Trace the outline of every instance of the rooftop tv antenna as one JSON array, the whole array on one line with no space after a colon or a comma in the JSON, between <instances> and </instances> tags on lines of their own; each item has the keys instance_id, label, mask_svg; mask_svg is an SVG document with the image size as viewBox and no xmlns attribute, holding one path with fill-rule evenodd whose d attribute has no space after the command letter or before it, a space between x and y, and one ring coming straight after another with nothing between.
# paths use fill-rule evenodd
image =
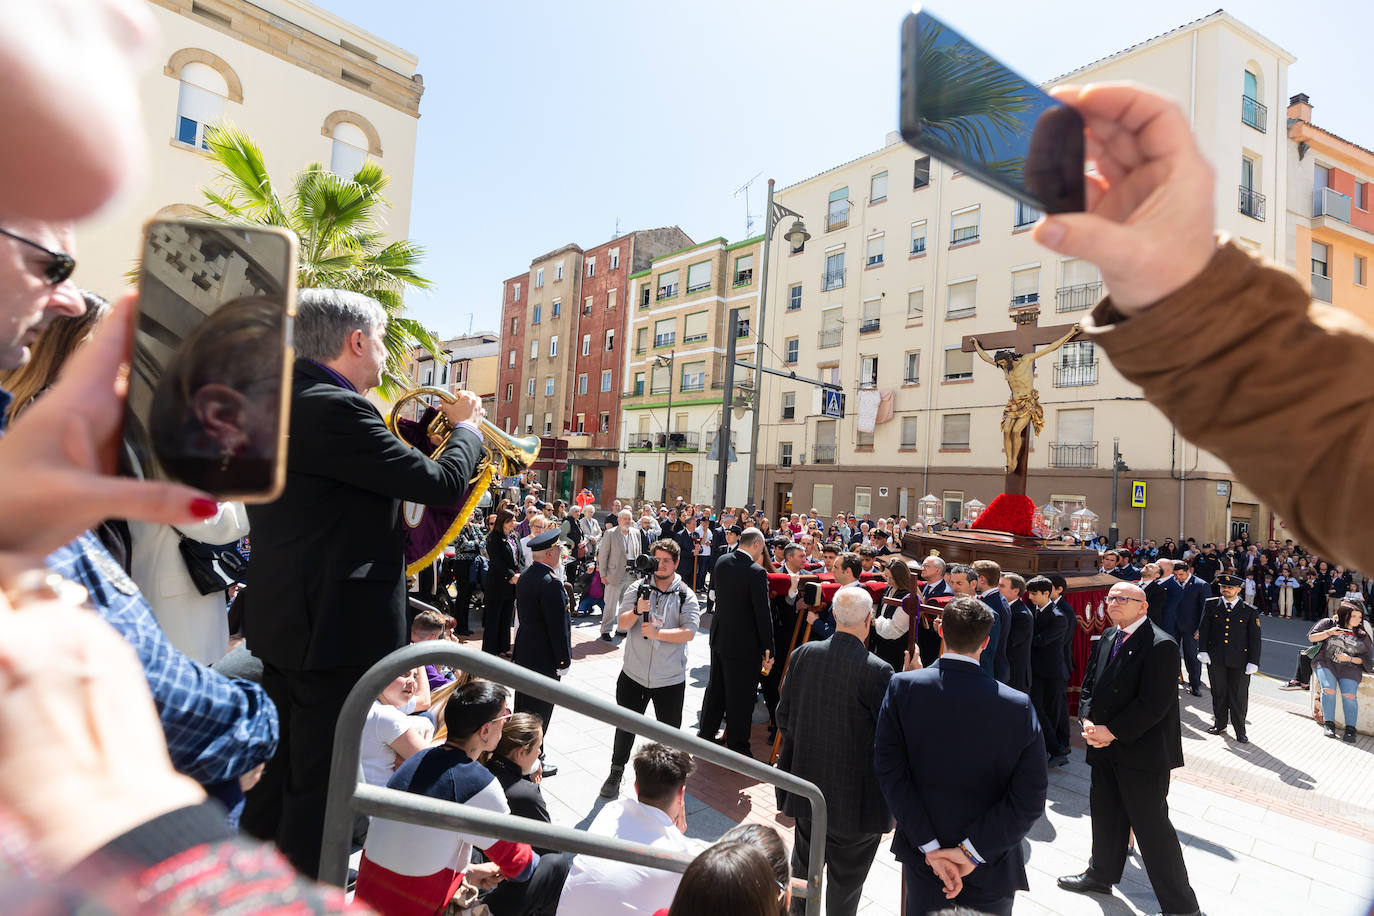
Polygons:
<instances>
[{"instance_id":1,"label":"rooftop tv antenna","mask_svg":"<svg viewBox=\"0 0 1374 916\"><path fill-rule=\"evenodd\" d=\"M738 197L743 193L746 205L746 230L745 237L750 239L753 235L754 218L759 214L753 214L750 209L749 200L749 187L764 173L760 171L734 192L732 196Z\"/></svg>"}]
</instances>

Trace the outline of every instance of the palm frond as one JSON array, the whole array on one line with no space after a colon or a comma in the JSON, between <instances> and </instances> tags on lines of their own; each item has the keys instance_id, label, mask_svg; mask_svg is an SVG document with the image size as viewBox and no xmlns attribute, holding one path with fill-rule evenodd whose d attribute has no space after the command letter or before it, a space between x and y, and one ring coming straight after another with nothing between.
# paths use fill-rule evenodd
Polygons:
<instances>
[{"instance_id":1,"label":"palm frond","mask_svg":"<svg viewBox=\"0 0 1374 916\"><path fill-rule=\"evenodd\" d=\"M246 133L230 124L221 124L208 127L205 134L206 145L220 169L219 179L226 188L219 200L232 204L230 210L257 222L275 226L286 226L286 216L267 170L261 150Z\"/></svg>"}]
</instances>

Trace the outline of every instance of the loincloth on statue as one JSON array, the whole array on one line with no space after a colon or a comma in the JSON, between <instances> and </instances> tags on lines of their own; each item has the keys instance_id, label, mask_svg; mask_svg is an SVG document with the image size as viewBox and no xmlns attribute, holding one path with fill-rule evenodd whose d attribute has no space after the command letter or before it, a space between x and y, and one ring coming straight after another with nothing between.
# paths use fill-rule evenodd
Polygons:
<instances>
[{"instance_id":1,"label":"loincloth on statue","mask_svg":"<svg viewBox=\"0 0 1374 916\"><path fill-rule=\"evenodd\" d=\"M1044 412L1038 398L1038 392L1033 390L1027 395L1011 397L1004 408L1003 422L1012 421L1028 417L1035 431L1038 436L1044 428Z\"/></svg>"}]
</instances>

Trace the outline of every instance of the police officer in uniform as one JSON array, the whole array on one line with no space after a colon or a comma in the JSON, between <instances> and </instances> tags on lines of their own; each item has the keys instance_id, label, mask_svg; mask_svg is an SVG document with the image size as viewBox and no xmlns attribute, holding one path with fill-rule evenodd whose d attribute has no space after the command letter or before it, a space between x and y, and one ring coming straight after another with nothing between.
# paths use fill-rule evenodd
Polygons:
<instances>
[{"instance_id":1,"label":"police officer in uniform","mask_svg":"<svg viewBox=\"0 0 1374 916\"><path fill-rule=\"evenodd\" d=\"M570 622L562 583L554 574L561 557L560 533L556 528L532 537L529 542L533 562L520 576L516 586L516 610L520 622L511 659L516 664L556 680L571 665ZM546 733L554 707L553 703L517 691L515 695L515 712L532 712L542 719ZM543 763L543 776L554 776L558 770L553 764Z\"/></svg>"},{"instance_id":2,"label":"police officer in uniform","mask_svg":"<svg viewBox=\"0 0 1374 916\"><path fill-rule=\"evenodd\" d=\"M1209 734L1223 734L1229 721L1233 724L1237 741L1247 744L1246 719L1248 704L1249 677L1258 670L1261 648L1261 633L1258 609L1239 598L1243 580L1233 575L1218 575L1215 580L1222 596L1206 600L1198 632L1198 660L1207 665L1214 710L1214 725L1207 730Z\"/></svg>"}]
</instances>

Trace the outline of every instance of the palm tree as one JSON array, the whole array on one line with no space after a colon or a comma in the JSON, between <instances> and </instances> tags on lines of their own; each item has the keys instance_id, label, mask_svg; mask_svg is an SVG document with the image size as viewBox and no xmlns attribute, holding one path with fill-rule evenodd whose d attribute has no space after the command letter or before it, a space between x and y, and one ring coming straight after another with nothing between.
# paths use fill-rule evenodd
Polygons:
<instances>
[{"instance_id":1,"label":"palm tree","mask_svg":"<svg viewBox=\"0 0 1374 916\"><path fill-rule=\"evenodd\" d=\"M438 356L443 344L435 335L416 320L402 316L405 288L430 289L433 283L416 271L425 250L408 239L386 243L379 228L387 203L382 193L390 181L377 162L368 158L351 178L334 173L314 162L294 176L289 194L284 199L268 174L260 148L242 131L228 124L207 128L205 139L209 152L220 168L216 181L201 190L209 206L200 211L208 219L287 228L299 238L298 288L336 288L362 293L378 301L387 310L386 346L389 354L387 373L404 378L412 347L419 344ZM391 398L400 392L386 374L379 393Z\"/></svg>"}]
</instances>

